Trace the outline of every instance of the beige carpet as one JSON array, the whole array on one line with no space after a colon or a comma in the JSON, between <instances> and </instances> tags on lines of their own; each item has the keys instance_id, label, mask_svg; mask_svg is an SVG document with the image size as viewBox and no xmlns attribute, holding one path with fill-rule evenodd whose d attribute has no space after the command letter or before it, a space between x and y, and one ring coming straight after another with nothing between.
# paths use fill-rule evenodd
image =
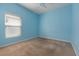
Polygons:
<instances>
[{"instance_id":1,"label":"beige carpet","mask_svg":"<svg viewBox=\"0 0 79 59\"><path fill-rule=\"evenodd\" d=\"M0 48L0 55L5 56L75 56L75 54L72 47L70 43L63 42L54 40L47 39L41 38L34 38L36 39L27 40L29 41L22 42L12 45L2 48Z\"/></svg>"}]
</instances>

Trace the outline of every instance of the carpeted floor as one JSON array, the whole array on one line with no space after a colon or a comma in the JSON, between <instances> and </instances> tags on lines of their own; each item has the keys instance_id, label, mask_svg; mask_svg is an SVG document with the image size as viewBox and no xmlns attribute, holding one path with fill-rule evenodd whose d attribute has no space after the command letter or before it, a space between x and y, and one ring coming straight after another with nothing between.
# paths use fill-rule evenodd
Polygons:
<instances>
[{"instance_id":1,"label":"carpeted floor","mask_svg":"<svg viewBox=\"0 0 79 59\"><path fill-rule=\"evenodd\" d=\"M35 38L24 42L22 42L12 45L2 48L0 48L0 55L3 56L75 56L75 54L72 47L70 43L68 43L60 41L53 40L41 38Z\"/></svg>"}]
</instances>

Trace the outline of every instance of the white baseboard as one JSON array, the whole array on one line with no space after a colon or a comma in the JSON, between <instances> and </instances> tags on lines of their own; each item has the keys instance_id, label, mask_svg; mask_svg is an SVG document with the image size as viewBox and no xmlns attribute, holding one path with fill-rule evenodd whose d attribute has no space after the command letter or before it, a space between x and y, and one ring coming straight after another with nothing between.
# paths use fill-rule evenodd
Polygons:
<instances>
[{"instance_id":1,"label":"white baseboard","mask_svg":"<svg viewBox=\"0 0 79 59\"><path fill-rule=\"evenodd\" d=\"M38 38L37 37L36 35L35 37L27 38L23 40L18 40L20 41L13 42L6 44L0 46L0 48L1 48L12 45L18 43L23 42L34 38Z\"/></svg>"},{"instance_id":2,"label":"white baseboard","mask_svg":"<svg viewBox=\"0 0 79 59\"><path fill-rule=\"evenodd\" d=\"M62 41L67 42L71 42L69 41L60 39L47 37L41 36L34 36L36 37L26 38L26 40L24 39L25 40L21 40L14 42L13 42L6 44L0 46L0 47L4 47L15 44L21 42L29 40L35 38L39 37L42 38L46 38L54 40Z\"/></svg>"},{"instance_id":3,"label":"white baseboard","mask_svg":"<svg viewBox=\"0 0 79 59\"><path fill-rule=\"evenodd\" d=\"M79 50L73 42L71 42L73 48L76 55L77 56L79 56Z\"/></svg>"},{"instance_id":4,"label":"white baseboard","mask_svg":"<svg viewBox=\"0 0 79 59\"><path fill-rule=\"evenodd\" d=\"M48 37L44 36L40 36L40 38L45 38L55 40L67 42L71 43L71 42L66 40L55 38Z\"/></svg>"}]
</instances>

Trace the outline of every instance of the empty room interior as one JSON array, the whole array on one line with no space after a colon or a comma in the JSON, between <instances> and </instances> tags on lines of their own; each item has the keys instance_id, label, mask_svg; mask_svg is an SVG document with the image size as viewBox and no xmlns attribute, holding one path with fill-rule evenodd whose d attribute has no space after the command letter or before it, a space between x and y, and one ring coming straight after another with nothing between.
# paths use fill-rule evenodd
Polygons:
<instances>
[{"instance_id":1,"label":"empty room interior","mask_svg":"<svg viewBox=\"0 0 79 59\"><path fill-rule=\"evenodd\" d=\"M79 56L79 4L77 3L0 3L0 56Z\"/></svg>"}]
</instances>

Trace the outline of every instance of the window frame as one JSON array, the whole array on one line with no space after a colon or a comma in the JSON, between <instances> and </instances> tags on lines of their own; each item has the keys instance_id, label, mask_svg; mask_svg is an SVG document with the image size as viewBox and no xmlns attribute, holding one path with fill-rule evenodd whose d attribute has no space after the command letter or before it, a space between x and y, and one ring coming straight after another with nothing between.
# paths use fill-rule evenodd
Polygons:
<instances>
[{"instance_id":1,"label":"window frame","mask_svg":"<svg viewBox=\"0 0 79 59\"><path fill-rule=\"evenodd\" d=\"M5 15L5 37L7 38L11 38L21 36L21 31L22 29L21 30L22 23L21 19L22 21L21 17L17 16L18 15L10 14L6 13ZM17 34L13 35L15 34L8 36L8 34L6 33L8 30L6 29L10 27L11 28L12 27L19 28L18 32L19 31L20 32L16 35ZM6 22L8 17L14 19L15 20L19 20L17 21L21 24L17 24L15 25L16 24L11 24ZM8 20L9 22L9 19ZM17 30L16 29L16 31L17 31Z\"/></svg>"}]
</instances>

